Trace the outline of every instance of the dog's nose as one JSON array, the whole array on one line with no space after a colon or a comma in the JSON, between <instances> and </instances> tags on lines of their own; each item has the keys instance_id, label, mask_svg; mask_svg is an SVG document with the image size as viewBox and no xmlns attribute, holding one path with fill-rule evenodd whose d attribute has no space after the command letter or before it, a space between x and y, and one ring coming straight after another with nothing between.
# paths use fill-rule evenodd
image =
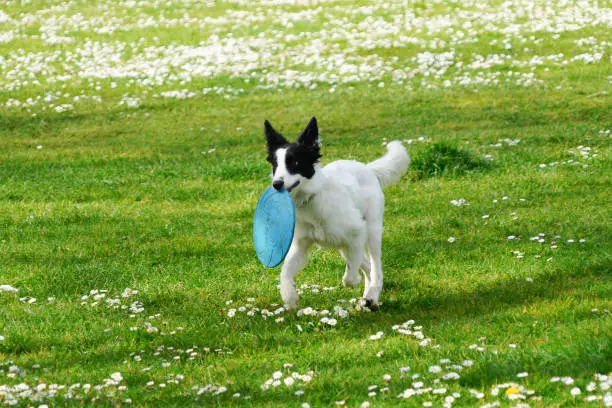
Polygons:
<instances>
[{"instance_id":1,"label":"dog's nose","mask_svg":"<svg viewBox=\"0 0 612 408\"><path fill-rule=\"evenodd\" d=\"M273 181L273 188L277 190L277 191L281 191L282 190L284 186L284 182L281 180L277 180Z\"/></svg>"}]
</instances>

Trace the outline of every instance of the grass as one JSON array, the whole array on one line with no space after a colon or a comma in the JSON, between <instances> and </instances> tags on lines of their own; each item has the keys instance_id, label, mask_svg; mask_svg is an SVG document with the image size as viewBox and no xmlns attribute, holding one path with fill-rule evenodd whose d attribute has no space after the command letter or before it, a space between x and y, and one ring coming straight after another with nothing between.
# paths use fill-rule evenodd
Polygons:
<instances>
[{"instance_id":1,"label":"grass","mask_svg":"<svg viewBox=\"0 0 612 408\"><path fill-rule=\"evenodd\" d=\"M461 176L468 172L485 169L490 165L483 159L476 158L470 152L444 143L438 143L428 146L412 163L412 167L420 178L426 177L447 176Z\"/></svg>"},{"instance_id":2,"label":"grass","mask_svg":"<svg viewBox=\"0 0 612 408\"><path fill-rule=\"evenodd\" d=\"M454 406L475 406L471 388L486 394L484 401L515 406L504 387L496 397L490 391L497 385L513 382L534 391L541 400L525 400L533 406L583 406L587 395L605 395L605 390L586 392L594 374L612 372L612 309L610 193L612 186L610 135L599 131L611 129L609 82L610 68L602 64L572 66L551 74L546 85L434 89L388 85L384 89L361 81L330 93L326 83L313 90L248 88L239 98L217 95L181 100L150 98L132 110L116 104L126 90L102 87L103 104L85 104L68 113L0 107L0 283L20 289L18 293L0 292L0 385L0 404L10 401L2 386L49 384L102 384L118 371L127 390L111 384L87 393L75 387L73 399L65 399L66 389L43 401L51 405L103 405L168 406L220 405L225 406L329 406L340 400L353 407L367 400L374 406L440 404L453 392L461 393ZM282 313L283 321L240 313L228 318L228 310L248 304L274 311L280 300L277 269L264 269L258 262L251 243L252 214L259 195L270 184L262 125L266 118L287 136L296 136L313 114L321 125L324 164L337 159L373 160L384 153L383 138L407 140L413 164L403 182L387 189L383 259L385 281L379 313L354 312L331 328L316 317ZM299 306L327 310L361 294L361 289L341 288L343 262L333 250L313 250L308 267L297 278L299 284L315 284L336 290L302 293ZM461 374L457 381L443 381L447 394L396 398L417 380L435 388L433 365ZM312 369L314 376L308 384L262 390L261 386L277 371L306 373ZM116 310L82 297L97 289L127 306L139 300L145 311ZM423 348L416 339L398 334L391 327L413 319L431 343ZM189 89L241 81L234 78L196 80ZM43 91L25 87L0 97L25 99ZM554 376L572 376L574 385L549 381ZM578 146L590 146L592 159L584 158ZM128 286L139 293L124 299L120 294ZM470 206L454 207L449 201L464 198ZM553 50L558 44L549 38L540 47ZM445 368L471 359L472 367ZM604 36L604 26L583 33ZM550 163L576 160L589 166ZM367 339L380 330L385 334L377 341ZM529 239L544 232L544 244ZM38 404L20 396L19 405ZM580 396L569 394L573 386L581 387ZM368 396L370 385L378 385L375 396ZM66 91L58 83L45 90ZM402 377L399 368L412 368ZM502 140L521 140L514 146ZM220 385L228 390L215 395ZM226 11L221 5L212 14Z\"/></svg>"}]
</instances>

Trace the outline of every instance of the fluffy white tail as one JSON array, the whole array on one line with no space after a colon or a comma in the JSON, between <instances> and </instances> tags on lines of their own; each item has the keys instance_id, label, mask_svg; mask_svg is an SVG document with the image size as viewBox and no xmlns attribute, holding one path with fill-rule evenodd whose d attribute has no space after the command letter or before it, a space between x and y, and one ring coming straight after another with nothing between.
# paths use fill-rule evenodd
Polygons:
<instances>
[{"instance_id":1,"label":"fluffy white tail","mask_svg":"<svg viewBox=\"0 0 612 408\"><path fill-rule=\"evenodd\" d=\"M396 184L406 172L410 163L410 158L403 144L399 141L395 140L388 143L387 146L387 153L382 157L366 165L373 170L383 188L387 186Z\"/></svg>"}]
</instances>

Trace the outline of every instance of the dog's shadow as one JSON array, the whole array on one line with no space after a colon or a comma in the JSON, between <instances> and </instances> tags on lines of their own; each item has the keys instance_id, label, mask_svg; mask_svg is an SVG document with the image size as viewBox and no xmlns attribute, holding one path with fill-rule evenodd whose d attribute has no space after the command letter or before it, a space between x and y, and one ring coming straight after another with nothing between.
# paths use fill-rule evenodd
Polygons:
<instances>
[{"instance_id":1,"label":"dog's shadow","mask_svg":"<svg viewBox=\"0 0 612 408\"><path fill-rule=\"evenodd\" d=\"M444 291L435 285L422 284L411 291L416 294L407 300L404 295L400 300L396 295L410 289L409 285L415 280L403 282L389 279L386 283L386 298L379 312L380 316L389 316L393 319L399 315L414 316L429 320L444 318L456 320L466 318L473 319L499 311L519 306L528 307L537 302L566 298L578 289L594 285L606 276L612 268L611 264L593 262L580 268L583 272L559 269L537 275L528 281L524 276L510 275L488 282L478 282L478 285L470 285L467 280L460 290Z\"/></svg>"}]
</instances>

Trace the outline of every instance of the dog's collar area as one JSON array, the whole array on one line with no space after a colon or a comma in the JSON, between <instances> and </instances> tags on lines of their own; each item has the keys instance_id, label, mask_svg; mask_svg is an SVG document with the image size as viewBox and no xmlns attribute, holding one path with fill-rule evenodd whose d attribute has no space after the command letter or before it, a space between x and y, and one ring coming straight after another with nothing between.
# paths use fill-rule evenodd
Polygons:
<instances>
[{"instance_id":1,"label":"dog's collar area","mask_svg":"<svg viewBox=\"0 0 612 408\"><path fill-rule=\"evenodd\" d=\"M298 207L304 207L308 205L315 196L315 194L307 194L301 191L294 197L293 195L292 197L294 200L295 205Z\"/></svg>"}]
</instances>

